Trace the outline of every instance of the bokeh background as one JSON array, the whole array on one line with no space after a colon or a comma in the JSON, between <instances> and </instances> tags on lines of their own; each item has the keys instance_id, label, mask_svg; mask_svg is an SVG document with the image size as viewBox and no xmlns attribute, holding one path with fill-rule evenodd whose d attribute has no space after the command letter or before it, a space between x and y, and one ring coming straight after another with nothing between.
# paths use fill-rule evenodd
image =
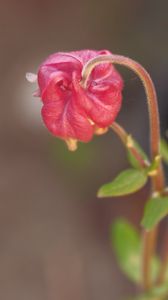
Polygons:
<instances>
[{"instance_id":1,"label":"bokeh background","mask_svg":"<svg viewBox=\"0 0 168 300\"><path fill-rule=\"evenodd\" d=\"M129 281L120 273L109 240L109 227L117 216L123 216L137 225L140 221L143 205L148 193L148 186L135 196L113 199L96 199L96 191L100 185L108 181L127 165L125 152L118 138L111 131L104 136L95 138L91 143L79 146L79 151L70 154L64 144L50 135L42 123L40 115L41 104L38 98L33 98L32 93L37 88L24 80L26 71L36 72L39 64L50 54L55 52L89 48L98 49L108 49L115 53L134 58L147 68L155 82L158 95L163 136L168 126L168 15L168 2L163 0L103 0L66 0L21 0L0 0L0 92L1 98L0 121L1 144L0 153L0 300L84 300L106 300L125 299L136 291ZM144 92L141 84L134 74L119 68L125 80L123 107L118 120L124 127L134 135L148 152L149 131L147 111Z\"/></svg>"}]
</instances>

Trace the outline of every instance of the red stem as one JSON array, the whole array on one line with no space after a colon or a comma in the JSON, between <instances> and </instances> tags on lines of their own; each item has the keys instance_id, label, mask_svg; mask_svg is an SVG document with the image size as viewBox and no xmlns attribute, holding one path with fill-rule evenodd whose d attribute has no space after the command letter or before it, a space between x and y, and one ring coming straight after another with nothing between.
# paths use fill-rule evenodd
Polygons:
<instances>
[{"instance_id":1,"label":"red stem","mask_svg":"<svg viewBox=\"0 0 168 300\"><path fill-rule=\"evenodd\" d=\"M156 156L160 154L160 126L157 99L155 88L150 76L146 70L137 62L129 58L123 56L115 55L102 55L91 60L87 63L83 69L81 85L85 88L87 87L88 79L92 71L98 64L105 63L112 63L121 65L126 67L130 69L136 73L139 77L143 84L146 93L149 113L150 129L150 133L151 139L150 143L151 147L151 160L153 161ZM154 228L152 231L148 232L144 230L143 237L143 248L142 263L143 281L144 289L147 290L152 286L152 281L150 272L151 264L151 260L155 252L156 241L157 235L157 228ZM153 189L153 191L162 192L165 186L164 175L161 162L157 171L157 175L151 178Z\"/></svg>"}]
</instances>

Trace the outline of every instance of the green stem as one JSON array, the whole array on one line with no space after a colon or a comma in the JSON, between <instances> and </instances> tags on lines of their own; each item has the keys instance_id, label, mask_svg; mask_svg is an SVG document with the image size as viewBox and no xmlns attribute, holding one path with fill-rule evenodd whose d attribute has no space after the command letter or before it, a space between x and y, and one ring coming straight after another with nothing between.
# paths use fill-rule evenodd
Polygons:
<instances>
[{"instance_id":1,"label":"green stem","mask_svg":"<svg viewBox=\"0 0 168 300\"><path fill-rule=\"evenodd\" d=\"M160 126L157 99L155 88L150 76L146 70L137 62L129 58L123 56L115 55L102 55L89 61L84 67L82 73L82 79L81 84L83 88L87 88L88 80L91 73L94 68L98 65L102 63L112 63L124 66L130 69L136 73L139 77L144 87L146 93L149 113L150 129L150 135L151 139L150 143L151 147L151 160L153 161L156 156L160 154ZM151 264L151 260L155 252L156 239L157 235L157 228L154 228L151 232L144 231L142 238L143 238L142 270L144 290L148 290L152 285L152 281L150 273ZM157 175L151 178L152 183L153 191L162 192L165 184L164 179L164 175L161 162L157 171Z\"/></svg>"}]
</instances>

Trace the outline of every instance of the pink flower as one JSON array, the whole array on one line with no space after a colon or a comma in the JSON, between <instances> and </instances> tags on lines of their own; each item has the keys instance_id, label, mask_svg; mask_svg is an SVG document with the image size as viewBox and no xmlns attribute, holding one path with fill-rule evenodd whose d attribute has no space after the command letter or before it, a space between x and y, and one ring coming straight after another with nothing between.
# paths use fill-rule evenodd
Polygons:
<instances>
[{"instance_id":1,"label":"pink flower","mask_svg":"<svg viewBox=\"0 0 168 300\"><path fill-rule=\"evenodd\" d=\"M54 135L63 139L68 143L70 148L76 148L76 141L89 142L98 128L106 128L113 123L119 111L121 106L123 82L121 77L112 64L107 63L96 66L91 75L86 89L83 89L80 83L82 70L85 64L91 59L101 55L112 54L106 50L99 51L87 50L63 53L59 52L48 57L41 65L38 72L38 81L40 93L39 93L43 103L42 112L42 117L45 124L49 131Z\"/></svg>"}]
</instances>

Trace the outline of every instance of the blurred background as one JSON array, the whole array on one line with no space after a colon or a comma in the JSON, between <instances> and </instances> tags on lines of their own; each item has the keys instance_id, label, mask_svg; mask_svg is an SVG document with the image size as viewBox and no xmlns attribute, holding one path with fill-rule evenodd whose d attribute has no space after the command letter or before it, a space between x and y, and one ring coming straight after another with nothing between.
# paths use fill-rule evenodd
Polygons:
<instances>
[{"instance_id":1,"label":"blurred background","mask_svg":"<svg viewBox=\"0 0 168 300\"><path fill-rule=\"evenodd\" d=\"M50 54L59 51L66 51L89 48L98 49L108 49L114 53L128 56L142 63L150 73L156 85L158 95L163 136L168 126L168 40L167 36L168 26L168 2L163 0L103 0L74 0L68 1L46 0L0 0L0 89L1 99L0 122L1 141L0 154L1 165L0 174L0 299L7 300L67 300L100 300L127 299L127 295L133 294L136 290L120 272L109 241L109 226L117 216L123 216L138 225L142 214L143 205L148 193L148 186L134 196L114 199L96 199L96 192L100 185L110 180L122 169L127 167L125 152L118 138L111 132L101 137L95 137L93 141L86 145L80 145L77 152L69 153L64 143L51 136L43 125L40 115L41 104L39 98L33 98L32 94L36 87L25 80L25 72L36 72L40 63ZM125 79L123 107L118 120L127 130L133 134L145 149L149 151L148 143L149 131L147 111L144 92L140 82L134 74L119 67Z\"/></svg>"}]
</instances>

